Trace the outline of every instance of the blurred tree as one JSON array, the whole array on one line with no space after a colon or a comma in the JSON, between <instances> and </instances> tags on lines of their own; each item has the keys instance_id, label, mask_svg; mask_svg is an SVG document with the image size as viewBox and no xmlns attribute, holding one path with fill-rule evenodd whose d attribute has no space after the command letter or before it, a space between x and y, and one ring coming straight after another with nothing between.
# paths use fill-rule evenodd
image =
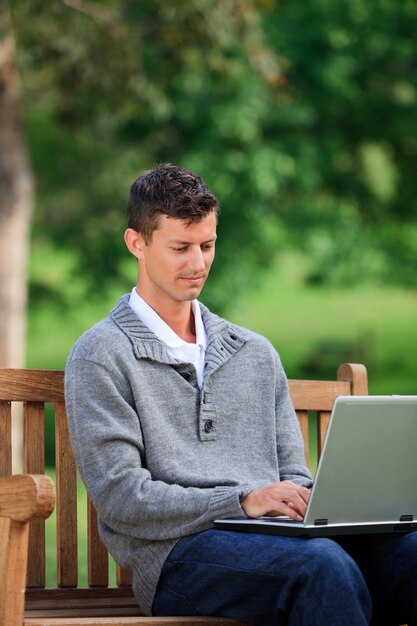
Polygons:
<instances>
[{"instance_id":1,"label":"blurred tree","mask_svg":"<svg viewBox=\"0 0 417 626\"><path fill-rule=\"evenodd\" d=\"M289 3L271 3L271 12L264 23L268 39L284 58L283 65L288 82L286 89L279 91L276 110L270 117L270 136L279 139L294 162L293 176L285 190L276 201L276 209L312 259L311 280L355 281L370 276L415 287L417 248L417 179L415 172L417 157L417 4L412 0L401 2L394 0L320 0L313 2L294 0Z\"/></svg>"},{"instance_id":2,"label":"blurred tree","mask_svg":"<svg viewBox=\"0 0 417 626\"><path fill-rule=\"evenodd\" d=\"M417 7L414 1L378 0L327 0L278 3L273 0L188 0L142 0L61 0L48 5L40 0L21 0L13 9L19 64L24 81L28 138L38 183L35 241L51 241L62 250L70 250L73 276L87 276L61 290L61 282L48 281L45 272L35 277L34 288L71 297L85 284L90 289L117 278L125 289L129 284L121 235L128 184L144 169L162 161L172 161L200 172L223 202L218 254L203 298L220 310L230 297L257 280L257 272L272 259L276 250L289 245L303 248L311 260L309 281L356 281L366 277L414 285L417 238L415 161L417 150L417 63L414 36L417 26Z\"/></svg>"},{"instance_id":3,"label":"blurred tree","mask_svg":"<svg viewBox=\"0 0 417 626\"><path fill-rule=\"evenodd\" d=\"M4 2L0 7L0 367L20 367L24 366L25 350L25 320L27 297L27 260L29 240L29 229L32 210L33 182L27 154L20 112L19 76L15 64L15 51L8 7Z\"/></svg>"},{"instance_id":4,"label":"blurred tree","mask_svg":"<svg viewBox=\"0 0 417 626\"><path fill-rule=\"evenodd\" d=\"M21 116L20 89L19 75L15 63L15 44L11 26L9 8L6 3L0 3L0 10L0 367L23 367L25 363L25 342L27 291L27 263L30 226L33 202L33 182L31 168L28 158ZM13 406L12 430L13 460L13 471L20 471L22 454L22 411Z\"/></svg>"},{"instance_id":5,"label":"blurred tree","mask_svg":"<svg viewBox=\"0 0 417 626\"><path fill-rule=\"evenodd\" d=\"M51 238L61 247L75 251L77 262L73 270L83 269L90 279L89 286L107 282L120 274L126 257L121 236L128 186L143 169L161 161L171 161L198 171L208 182L224 205L215 275L205 291L205 298L217 307L225 307L227 293L237 291L248 284L253 267L267 263L279 237L279 226L268 226L268 199L275 190L252 186L263 133L263 120L270 95L282 79L277 58L265 41L255 3L249 0L226 0L208 4L199 0L166 2L162 0L89 2L82 0L66 0L46 6L42 1L18 2L14 8L14 21L19 43L20 67L25 80L29 138L38 184L35 236ZM231 270L228 259L238 259Z\"/></svg>"}]
</instances>

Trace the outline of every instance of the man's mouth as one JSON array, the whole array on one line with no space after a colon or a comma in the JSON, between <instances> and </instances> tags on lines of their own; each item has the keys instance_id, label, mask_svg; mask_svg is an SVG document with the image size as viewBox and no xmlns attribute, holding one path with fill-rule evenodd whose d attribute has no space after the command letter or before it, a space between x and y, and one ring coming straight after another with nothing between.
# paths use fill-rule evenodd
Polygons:
<instances>
[{"instance_id":1,"label":"man's mouth","mask_svg":"<svg viewBox=\"0 0 417 626\"><path fill-rule=\"evenodd\" d=\"M195 276L182 276L181 279L191 283L197 283L205 278L205 276L203 275L199 275Z\"/></svg>"}]
</instances>

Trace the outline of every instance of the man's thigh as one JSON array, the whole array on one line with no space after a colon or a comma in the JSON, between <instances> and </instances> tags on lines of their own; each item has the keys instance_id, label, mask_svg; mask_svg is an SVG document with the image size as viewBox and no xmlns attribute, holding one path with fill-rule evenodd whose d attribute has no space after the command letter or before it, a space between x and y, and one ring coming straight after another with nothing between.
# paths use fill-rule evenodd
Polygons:
<instances>
[{"instance_id":1,"label":"man's thigh","mask_svg":"<svg viewBox=\"0 0 417 626\"><path fill-rule=\"evenodd\" d=\"M337 543L327 539L310 539L210 530L183 539L175 546L164 566L153 607L154 615L219 615L233 617L249 623L266 625L291 622L289 615L293 616L293 623L326 623L326 611L333 624L364 624L369 622L365 616L370 612L370 603L365 583L354 561ZM316 611L318 618L312 618Z\"/></svg>"}]
</instances>

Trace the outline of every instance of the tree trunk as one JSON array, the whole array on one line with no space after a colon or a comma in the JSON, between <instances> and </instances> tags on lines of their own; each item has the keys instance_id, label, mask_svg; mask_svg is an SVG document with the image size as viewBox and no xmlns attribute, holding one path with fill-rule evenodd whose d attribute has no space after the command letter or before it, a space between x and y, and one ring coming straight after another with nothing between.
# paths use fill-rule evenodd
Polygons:
<instances>
[{"instance_id":1,"label":"tree trunk","mask_svg":"<svg viewBox=\"0 0 417 626\"><path fill-rule=\"evenodd\" d=\"M2 5L0 19L0 367L24 367L25 361L27 291L27 264L29 244L29 237L33 200L33 179L25 145L23 127L20 112L19 77L15 64L15 46L10 24L10 20L6 7ZM15 435L14 442L19 449L19 440Z\"/></svg>"},{"instance_id":2,"label":"tree trunk","mask_svg":"<svg viewBox=\"0 0 417 626\"><path fill-rule=\"evenodd\" d=\"M33 180L25 146L22 123L20 116L19 89L19 77L14 64L14 42L10 33L2 29L0 41L0 367L22 367L25 361L25 326L27 298L27 262L29 243L29 235L33 198Z\"/></svg>"}]
</instances>

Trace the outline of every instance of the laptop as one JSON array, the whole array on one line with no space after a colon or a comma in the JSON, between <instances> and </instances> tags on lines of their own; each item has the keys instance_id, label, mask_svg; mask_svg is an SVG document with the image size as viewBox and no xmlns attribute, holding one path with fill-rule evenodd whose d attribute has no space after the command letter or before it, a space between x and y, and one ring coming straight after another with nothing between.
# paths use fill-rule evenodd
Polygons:
<instances>
[{"instance_id":1,"label":"laptop","mask_svg":"<svg viewBox=\"0 0 417 626\"><path fill-rule=\"evenodd\" d=\"M294 536L323 537L357 534L409 532L417 529L417 396L340 396L335 401L315 479L304 519L301 523L284 516L240 519L215 519L215 526L220 529L244 532L263 533Z\"/></svg>"}]
</instances>

